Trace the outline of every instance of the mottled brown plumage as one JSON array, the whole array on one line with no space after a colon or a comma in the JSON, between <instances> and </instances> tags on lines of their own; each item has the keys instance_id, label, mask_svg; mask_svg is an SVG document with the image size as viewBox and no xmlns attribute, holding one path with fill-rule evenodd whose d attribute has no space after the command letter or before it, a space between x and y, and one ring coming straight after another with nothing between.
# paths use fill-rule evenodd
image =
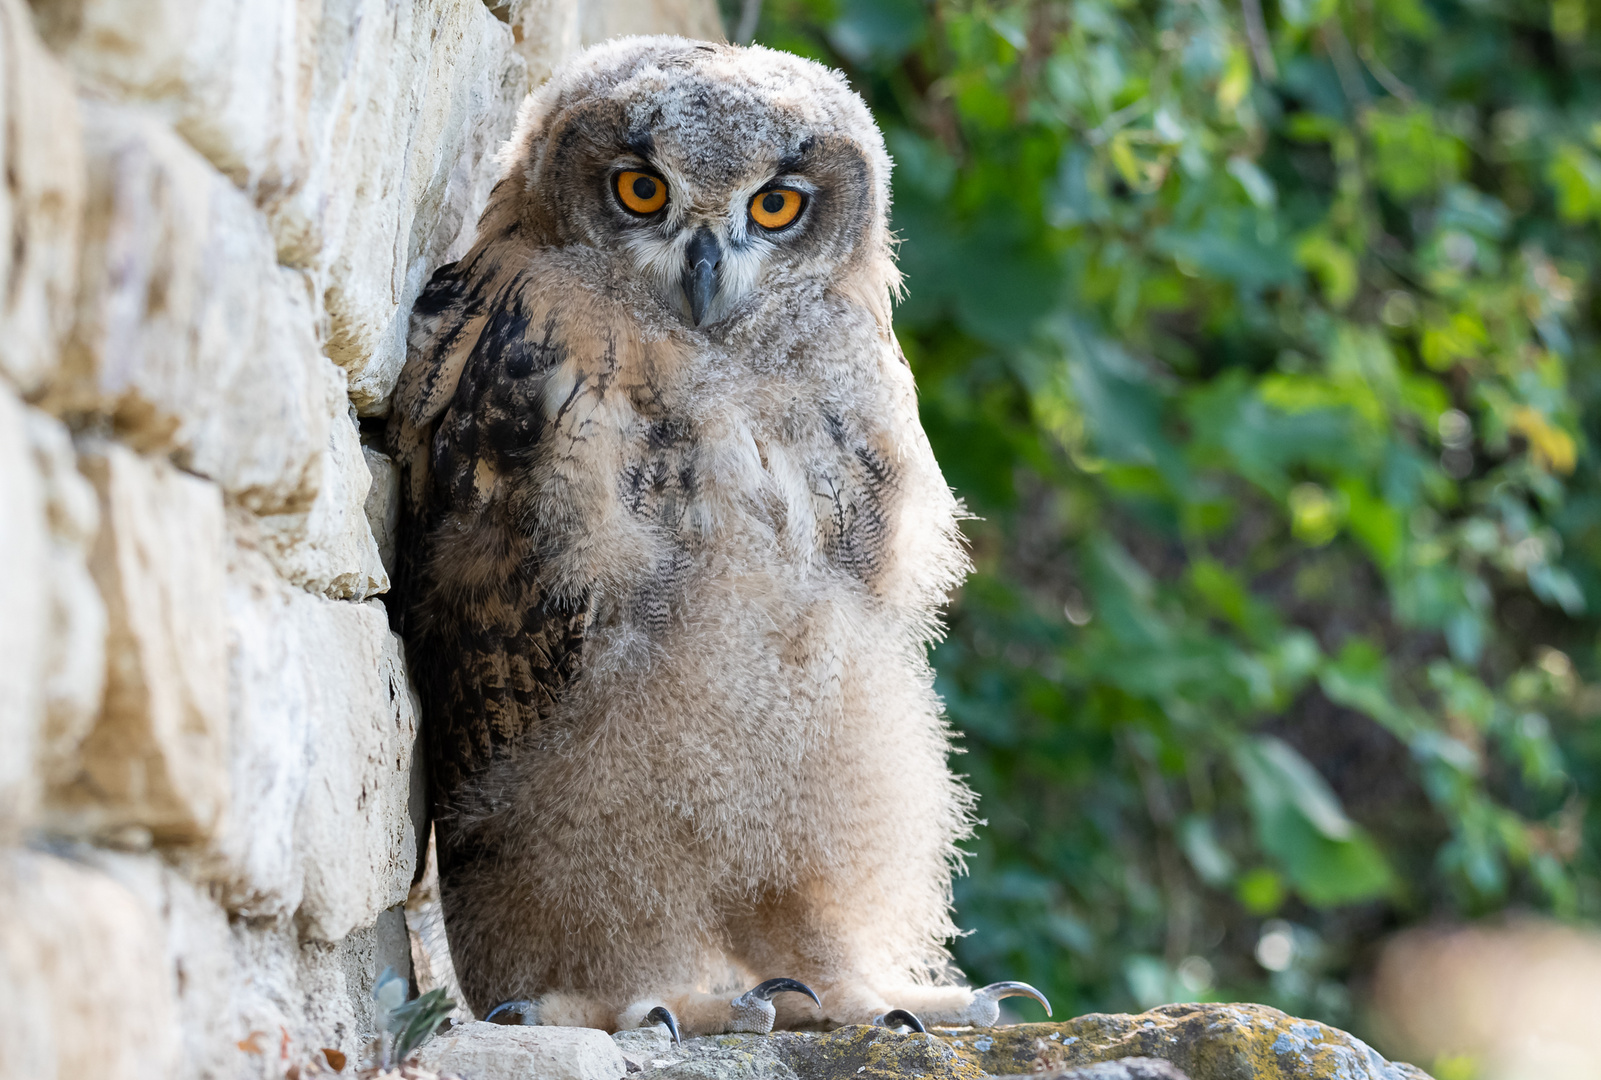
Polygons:
<instances>
[{"instance_id":1,"label":"mottled brown plumage","mask_svg":"<svg viewBox=\"0 0 1601 1080\"><path fill-rule=\"evenodd\" d=\"M396 578L402 629L423 703L447 930L463 988L477 1011L517 998L536 1022L631 1027L669 1008L689 1031L760 1030L778 1024L869 1022L898 1007L952 1022L992 1022L1007 985L981 993L948 984L949 881L972 798L945 765L949 747L925 654L944 598L965 571L953 501L918 423L912 381L889 326L897 281L887 224L889 162L867 110L836 74L785 54L661 38L617 41L582 54L528 101L471 252L437 274L418 304L391 425L406 501ZM820 1007L785 985L740 995L756 979L797 978L819 992Z\"/></svg>"}]
</instances>

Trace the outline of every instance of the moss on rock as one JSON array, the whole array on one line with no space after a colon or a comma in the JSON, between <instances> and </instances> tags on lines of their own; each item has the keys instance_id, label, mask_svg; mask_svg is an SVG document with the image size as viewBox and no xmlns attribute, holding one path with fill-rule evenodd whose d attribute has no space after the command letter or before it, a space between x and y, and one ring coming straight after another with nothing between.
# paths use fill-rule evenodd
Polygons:
<instances>
[{"instance_id":1,"label":"moss on rock","mask_svg":"<svg viewBox=\"0 0 1601 1080\"><path fill-rule=\"evenodd\" d=\"M1160 1058L1173 1063L1195 1080L1430 1080L1423 1071L1405 1063L1390 1063L1358 1038L1320 1023L1296 1018L1266 1006L1251 1004L1174 1004L1139 1014L1090 1014L1060 1023L1027 1024L987 1029L949 1029L936 1032L962 1060L996 1076L1049 1072L1128 1057Z\"/></svg>"},{"instance_id":2,"label":"moss on rock","mask_svg":"<svg viewBox=\"0 0 1601 1080\"><path fill-rule=\"evenodd\" d=\"M944 1041L931 1035L901 1034L877 1027L852 1026L821 1034L788 1033L775 1036L789 1065L800 1080L834 1080L839 1077L860 1080L896 1080L920 1076L925 1080L983 1080L986 1074L978 1064L968 1062Z\"/></svg>"}]
</instances>

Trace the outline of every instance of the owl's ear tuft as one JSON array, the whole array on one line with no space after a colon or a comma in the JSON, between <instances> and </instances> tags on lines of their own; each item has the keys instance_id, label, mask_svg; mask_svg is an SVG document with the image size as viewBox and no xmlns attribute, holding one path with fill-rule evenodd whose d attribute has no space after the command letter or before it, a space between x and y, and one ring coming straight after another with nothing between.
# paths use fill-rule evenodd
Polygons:
<instances>
[{"instance_id":1,"label":"owl's ear tuft","mask_svg":"<svg viewBox=\"0 0 1601 1080\"><path fill-rule=\"evenodd\" d=\"M551 79L524 99L519 108L513 135L499 150L496 159L501 179L520 173L526 187L537 170L538 147L560 92L557 80Z\"/></svg>"}]
</instances>

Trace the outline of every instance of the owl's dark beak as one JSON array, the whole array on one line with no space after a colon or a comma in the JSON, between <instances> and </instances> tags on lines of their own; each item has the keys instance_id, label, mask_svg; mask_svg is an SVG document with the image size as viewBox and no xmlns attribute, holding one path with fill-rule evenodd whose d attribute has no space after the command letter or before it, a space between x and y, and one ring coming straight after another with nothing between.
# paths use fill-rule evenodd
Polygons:
<instances>
[{"instance_id":1,"label":"owl's dark beak","mask_svg":"<svg viewBox=\"0 0 1601 1080\"><path fill-rule=\"evenodd\" d=\"M708 228L702 227L695 232L686 249L686 267L682 281L684 291L689 301L693 322L697 327L701 324L718 290L718 270L722 256L722 250L715 236Z\"/></svg>"}]
</instances>

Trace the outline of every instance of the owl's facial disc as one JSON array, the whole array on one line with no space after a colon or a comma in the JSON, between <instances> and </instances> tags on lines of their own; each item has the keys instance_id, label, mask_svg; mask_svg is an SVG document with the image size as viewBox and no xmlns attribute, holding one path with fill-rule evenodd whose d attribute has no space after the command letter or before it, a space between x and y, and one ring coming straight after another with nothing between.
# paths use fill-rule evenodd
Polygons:
<instances>
[{"instance_id":1,"label":"owl's facial disc","mask_svg":"<svg viewBox=\"0 0 1601 1080\"><path fill-rule=\"evenodd\" d=\"M790 169L775 175L758 162L749 162L742 177L711 179L694 167L696 163L666 156L654 160L635 149L616 160L610 168L608 186L622 240L621 246L668 307L675 309L696 328L727 318L770 275L805 259L803 236L807 231L818 186ZM635 138L635 146L656 148L654 140Z\"/></svg>"}]
</instances>

